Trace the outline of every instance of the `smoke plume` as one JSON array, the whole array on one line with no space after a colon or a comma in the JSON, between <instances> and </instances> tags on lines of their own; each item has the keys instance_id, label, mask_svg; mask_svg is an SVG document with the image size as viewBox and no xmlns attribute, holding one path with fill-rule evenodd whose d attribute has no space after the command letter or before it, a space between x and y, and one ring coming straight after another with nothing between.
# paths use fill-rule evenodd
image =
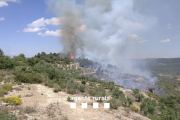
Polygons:
<instances>
[{"instance_id":1,"label":"smoke plume","mask_svg":"<svg viewBox=\"0 0 180 120\"><path fill-rule=\"evenodd\" d=\"M150 80L153 84L157 79L152 77L151 73L146 70L141 71L138 67L139 63L132 60L140 50L135 45L146 42L148 40L143 40L143 38L137 36L135 33L148 30L150 28L156 23L156 19L150 16L146 15L143 11L140 6L143 6L142 0L80 0L47 0L48 9L57 15L57 17L62 18L60 22L60 28L62 31L60 37L60 42L63 46L63 52L74 52L81 57L83 55L88 58L102 63L109 63L118 66L118 68L124 72L134 74L138 74L144 76ZM129 36L133 36L132 35L136 36L135 41L133 38L129 40ZM136 42L138 38L140 38L139 42Z\"/></svg>"},{"instance_id":2,"label":"smoke plume","mask_svg":"<svg viewBox=\"0 0 180 120\"><path fill-rule=\"evenodd\" d=\"M63 0L49 1L51 0L47 1L49 8L60 18L59 21L61 26L60 27L61 31L60 32L60 42L63 46L63 50L62 53L66 54L70 52L75 53L79 52L83 52L83 44L84 42L81 36L83 36L83 31L85 28L84 24L83 26L83 21L82 16L83 14L81 10L80 11L81 6L77 5L76 2L76 1Z\"/></svg>"}]
</instances>

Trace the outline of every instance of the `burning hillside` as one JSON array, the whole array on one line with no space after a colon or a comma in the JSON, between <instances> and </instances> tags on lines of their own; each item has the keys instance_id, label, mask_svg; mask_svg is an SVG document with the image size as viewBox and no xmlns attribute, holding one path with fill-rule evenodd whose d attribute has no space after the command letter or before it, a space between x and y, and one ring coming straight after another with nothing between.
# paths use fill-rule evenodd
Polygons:
<instances>
[{"instance_id":1,"label":"burning hillside","mask_svg":"<svg viewBox=\"0 0 180 120\"><path fill-rule=\"evenodd\" d=\"M134 88L137 87L143 90L151 84L153 85L156 83L157 79L152 76L148 69L140 70L139 67L140 64L136 62L131 60L131 58L137 58L136 54L139 53L139 47L135 47L139 43L147 42L144 39L133 33L137 31L142 30L144 31L146 25L146 29L154 25L155 21L153 18L141 12L137 9L140 3L135 0L105 0L101 1L93 0L86 0L80 4L75 0L48 0L47 3L48 7L59 19L59 23L60 31L59 36L60 42L63 48L61 52L66 54L70 51L76 54L70 54L70 58L74 59L78 57L85 57L91 59L100 63L116 65L120 72L116 71L112 73L108 72L104 72L103 75L98 76L94 75L99 78L105 78L109 81L114 81L119 84ZM133 77L130 75L140 75L137 77ZM143 75L145 77L139 77ZM145 86L142 87L143 83ZM139 40L133 40L138 39ZM136 41L136 43L133 42Z\"/></svg>"},{"instance_id":2,"label":"burning hillside","mask_svg":"<svg viewBox=\"0 0 180 120\"><path fill-rule=\"evenodd\" d=\"M99 63L91 61L92 60L84 59L76 59L76 61L81 67L88 68L88 67L94 69L98 69L94 72L89 74L84 74L86 75L100 79L106 81L112 81L119 85L120 85L127 88L137 88L142 91L150 92L156 92L154 93L158 94L158 87L156 83L152 82L147 78L143 76L136 74L123 73L120 69L115 66L109 64L107 65L103 64L103 65ZM153 90L150 90L151 89ZM154 90L155 88L155 91Z\"/></svg>"}]
</instances>

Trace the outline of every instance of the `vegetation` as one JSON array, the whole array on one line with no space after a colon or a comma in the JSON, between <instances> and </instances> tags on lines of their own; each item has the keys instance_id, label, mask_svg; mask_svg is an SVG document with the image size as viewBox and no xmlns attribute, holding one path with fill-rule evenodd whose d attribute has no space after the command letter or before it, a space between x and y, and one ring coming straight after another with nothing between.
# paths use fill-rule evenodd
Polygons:
<instances>
[{"instance_id":1,"label":"vegetation","mask_svg":"<svg viewBox=\"0 0 180 120\"><path fill-rule=\"evenodd\" d=\"M16 75L14 79L15 79L16 82L31 83L41 83L43 81L42 77L38 74L26 73L24 74L20 74Z\"/></svg>"},{"instance_id":2,"label":"vegetation","mask_svg":"<svg viewBox=\"0 0 180 120\"><path fill-rule=\"evenodd\" d=\"M82 81L81 84L85 85L86 83L86 81Z\"/></svg>"},{"instance_id":3,"label":"vegetation","mask_svg":"<svg viewBox=\"0 0 180 120\"><path fill-rule=\"evenodd\" d=\"M0 100L1 100L5 102L10 104L11 105L18 105L22 104L22 102L21 98L14 96L12 97L6 97L0 98Z\"/></svg>"},{"instance_id":4,"label":"vegetation","mask_svg":"<svg viewBox=\"0 0 180 120\"><path fill-rule=\"evenodd\" d=\"M3 86L2 84L2 89L9 91L13 90L12 86L14 85L12 84L4 84Z\"/></svg>"},{"instance_id":5,"label":"vegetation","mask_svg":"<svg viewBox=\"0 0 180 120\"><path fill-rule=\"evenodd\" d=\"M139 112L140 111L139 107L138 107L134 105L133 105L129 107L131 108L131 110L135 112Z\"/></svg>"},{"instance_id":6,"label":"vegetation","mask_svg":"<svg viewBox=\"0 0 180 120\"><path fill-rule=\"evenodd\" d=\"M10 69L14 67L14 64L11 58L7 56L5 56L3 51L0 49L0 69L5 69L10 68Z\"/></svg>"},{"instance_id":7,"label":"vegetation","mask_svg":"<svg viewBox=\"0 0 180 120\"><path fill-rule=\"evenodd\" d=\"M114 98L112 98L112 99L107 102L110 103L110 108L113 109L119 109L117 108L121 105L117 103L119 102Z\"/></svg>"},{"instance_id":8,"label":"vegetation","mask_svg":"<svg viewBox=\"0 0 180 120\"><path fill-rule=\"evenodd\" d=\"M133 92L137 102L143 101L142 100L144 97L139 91L138 89L134 89Z\"/></svg>"},{"instance_id":9,"label":"vegetation","mask_svg":"<svg viewBox=\"0 0 180 120\"><path fill-rule=\"evenodd\" d=\"M70 99L72 98L68 97L67 100L67 101L72 102L73 102L75 101Z\"/></svg>"},{"instance_id":10,"label":"vegetation","mask_svg":"<svg viewBox=\"0 0 180 120\"><path fill-rule=\"evenodd\" d=\"M0 89L0 97L2 97L7 94L8 94L8 91L3 89Z\"/></svg>"},{"instance_id":11,"label":"vegetation","mask_svg":"<svg viewBox=\"0 0 180 120\"><path fill-rule=\"evenodd\" d=\"M0 119L3 120L18 120L16 116L12 114L9 114L7 109L2 107L1 109L0 107Z\"/></svg>"},{"instance_id":12,"label":"vegetation","mask_svg":"<svg viewBox=\"0 0 180 120\"><path fill-rule=\"evenodd\" d=\"M5 77L8 75L12 75L13 80L11 81L19 85L22 83L42 83L48 87L53 88L54 92L64 91L70 94L75 94L78 92L84 92L91 96L98 97L102 97L106 96L113 97L108 101L111 109L117 109L121 106L127 109L138 113L148 117L154 120L180 120L180 94L179 87L180 83L178 79L180 78L180 72L179 68L180 62L179 64L180 59L160 59L146 60L150 66L150 68L158 78L158 83L160 91L160 95L156 95L152 93L149 93L149 98L145 98L138 89L134 89L132 95L126 97L123 91L118 88L123 86L118 86L113 82L103 81L95 77L93 77L82 75L82 73L86 72L93 71L94 68L98 69L98 75L104 74L102 68L106 67L111 70L117 69L115 66L109 65L106 66L96 62L86 59L77 59L76 62L78 62L81 68L76 69L76 67L72 65L73 61L66 57L64 58L59 57L60 54L53 53L47 54L44 52L38 54L31 58L26 58L24 54L21 54L12 58L5 56L2 50L0 48L0 82L4 80L7 82L11 82L10 80L6 80ZM0 98L0 99L12 105L18 105L22 103L21 98L17 97ZM0 89L0 97L2 97L12 90L12 84L4 84ZM7 116L11 116L9 113L0 111L0 117L3 115ZM66 99L70 102L70 96ZM101 98L98 102L104 102ZM28 91L32 88L28 87ZM155 89L151 88L151 92Z\"/></svg>"}]
</instances>

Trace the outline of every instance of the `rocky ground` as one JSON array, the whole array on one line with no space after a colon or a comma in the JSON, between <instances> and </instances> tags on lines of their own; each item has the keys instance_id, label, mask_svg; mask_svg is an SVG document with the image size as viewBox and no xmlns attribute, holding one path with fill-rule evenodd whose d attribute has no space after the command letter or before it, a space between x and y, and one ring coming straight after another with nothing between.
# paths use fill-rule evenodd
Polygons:
<instances>
[{"instance_id":1,"label":"rocky ground","mask_svg":"<svg viewBox=\"0 0 180 120\"><path fill-rule=\"evenodd\" d=\"M105 109L103 103L100 104L98 109L93 109L92 103L97 101L90 100L88 101L77 101L76 104L76 109L71 109L70 107L70 103L72 102L68 102L67 99L69 97L81 97L86 96L85 94L81 94L69 95L62 91L58 93L54 93L52 88L49 88L43 85L39 84L22 84L24 85L19 85L13 86L14 90L4 97L14 96L18 96L21 97L22 101L22 105L14 107L11 107L9 104L8 107L12 109L9 111L19 117L19 119L23 119L32 120L36 119L43 120L95 120L149 120L149 119L122 107L121 107L117 110ZM82 109L81 107L81 103L82 103L84 102L88 103L88 105L87 109Z\"/></svg>"}]
</instances>

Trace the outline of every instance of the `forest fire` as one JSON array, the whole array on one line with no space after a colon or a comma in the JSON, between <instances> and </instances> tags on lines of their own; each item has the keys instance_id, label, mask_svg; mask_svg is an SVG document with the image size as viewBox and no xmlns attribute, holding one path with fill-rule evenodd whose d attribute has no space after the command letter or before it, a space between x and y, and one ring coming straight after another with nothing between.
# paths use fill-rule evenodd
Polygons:
<instances>
[{"instance_id":1,"label":"forest fire","mask_svg":"<svg viewBox=\"0 0 180 120\"><path fill-rule=\"evenodd\" d=\"M73 54L69 52L70 58L71 59L76 59L76 54Z\"/></svg>"}]
</instances>

